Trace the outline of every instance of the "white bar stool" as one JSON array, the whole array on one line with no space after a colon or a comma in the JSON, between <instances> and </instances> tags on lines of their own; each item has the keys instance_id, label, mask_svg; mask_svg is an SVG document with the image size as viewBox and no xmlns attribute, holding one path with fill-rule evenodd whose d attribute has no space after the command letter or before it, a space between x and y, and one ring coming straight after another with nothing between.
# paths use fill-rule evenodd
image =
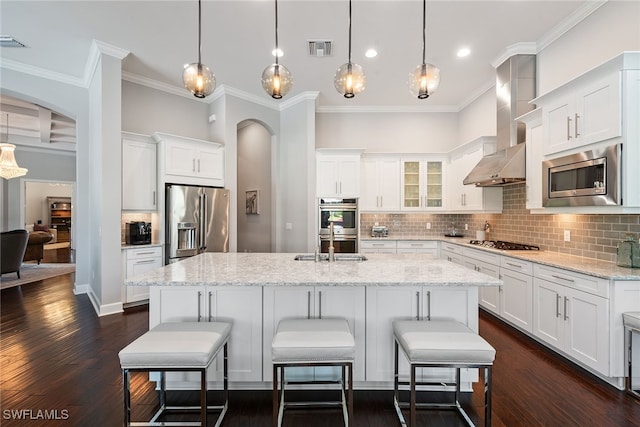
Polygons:
<instances>
[{"instance_id":1,"label":"white bar stool","mask_svg":"<svg viewBox=\"0 0 640 427\"><path fill-rule=\"evenodd\" d=\"M633 374L632 362L633 358L633 333L640 334L640 312L628 312L623 314L623 321L625 333L625 341L627 344L628 372L626 380L626 388L628 392L635 396L640 398L640 386L638 389L634 389L633 380L632 382Z\"/></svg>"},{"instance_id":2,"label":"white bar stool","mask_svg":"<svg viewBox=\"0 0 640 427\"><path fill-rule=\"evenodd\" d=\"M294 407L342 407L345 427L349 425L349 421L353 415L353 376L352 372L355 353L355 341L346 319L287 319L280 322L274 335L272 343L273 375L273 426L281 426L285 408ZM285 385L294 383L297 384L340 383L341 401L285 402ZM285 368L302 366L340 366L342 370L341 380L331 382L323 381L287 381L285 377ZM348 370L348 384L345 391L346 374ZM279 381L282 381L282 390L279 392Z\"/></svg>"},{"instance_id":3,"label":"white bar stool","mask_svg":"<svg viewBox=\"0 0 640 427\"><path fill-rule=\"evenodd\" d=\"M485 368L484 380L485 384L485 426L491 426L491 375L493 362L495 358L495 349L481 337L463 324L455 321L445 320L433 320L427 321L408 320L393 322L394 338L394 405L399 419L403 427L408 426L400 408L410 407L410 427L416 427L416 408L447 409L455 409L470 426L474 425L467 414L459 403L460 385L460 368ZM416 368L423 367L456 368L455 399L453 403L416 403L416 386L430 384L416 381ZM399 382L399 350L400 346L410 365L410 382ZM399 385L409 385L410 391L410 399L409 403L399 401Z\"/></svg>"},{"instance_id":4,"label":"white bar stool","mask_svg":"<svg viewBox=\"0 0 640 427\"><path fill-rule=\"evenodd\" d=\"M119 352L120 363L122 368L123 386L124 426L207 426L207 410L221 410L215 425L220 426L228 408L227 344L232 324L220 322L186 322L184 323L163 323L153 328L132 342ZM130 372L139 372L160 371L160 407L149 422L131 422L131 411ZM200 373L200 406L166 406L165 371L191 371ZM207 370L222 348L223 352L223 404L219 406L207 406ZM200 422L179 422L157 421L162 415L172 410L191 411L200 411Z\"/></svg>"}]
</instances>

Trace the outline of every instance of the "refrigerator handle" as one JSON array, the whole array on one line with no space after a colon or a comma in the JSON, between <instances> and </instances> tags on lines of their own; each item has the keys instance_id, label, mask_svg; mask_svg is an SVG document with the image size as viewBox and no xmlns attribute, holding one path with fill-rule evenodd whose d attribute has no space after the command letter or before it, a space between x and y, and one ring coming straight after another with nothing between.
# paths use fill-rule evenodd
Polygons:
<instances>
[{"instance_id":1,"label":"refrigerator handle","mask_svg":"<svg viewBox=\"0 0 640 427\"><path fill-rule=\"evenodd\" d=\"M201 216L200 220L201 228L201 241L200 248L203 253L206 249L206 239L208 211L207 206L208 202L206 193L201 195Z\"/></svg>"}]
</instances>

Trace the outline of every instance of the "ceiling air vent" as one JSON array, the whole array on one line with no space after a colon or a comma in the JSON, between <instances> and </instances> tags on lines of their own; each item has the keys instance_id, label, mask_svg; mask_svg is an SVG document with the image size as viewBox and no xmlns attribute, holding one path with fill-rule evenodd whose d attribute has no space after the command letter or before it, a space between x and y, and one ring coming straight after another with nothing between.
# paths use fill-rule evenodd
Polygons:
<instances>
[{"instance_id":1,"label":"ceiling air vent","mask_svg":"<svg viewBox=\"0 0 640 427\"><path fill-rule=\"evenodd\" d=\"M13 38L12 36L7 36L4 35L0 36L0 47L23 47L21 48L27 47L27 46Z\"/></svg>"},{"instance_id":2,"label":"ceiling air vent","mask_svg":"<svg viewBox=\"0 0 640 427\"><path fill-rule=\"evenodd\" d=\"M309 55L315 57L320 57L331 56L332 48L332 41L327 40L321 41L323 40L308 40L309 51Z\"/></svg>"}]
</instances>

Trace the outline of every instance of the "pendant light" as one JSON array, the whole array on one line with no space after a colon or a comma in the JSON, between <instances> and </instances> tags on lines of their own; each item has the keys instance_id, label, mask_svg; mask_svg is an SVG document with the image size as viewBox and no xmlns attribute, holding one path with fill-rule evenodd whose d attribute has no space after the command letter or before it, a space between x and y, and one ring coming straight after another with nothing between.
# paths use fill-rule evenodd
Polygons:
<instances>
[{"instance_id":1,"label":"pendant light","mask_svg":"<svg viewBox=\"0 0 640 427\"><path fill-rule=\"evenodd\" d=\"M286 95L291 88L293 83L293 79L289 70L278 62L278 57L281 55L278 44L278 2L275 0L275 49L274 53L275 57L275 63L268 66L263 72L261 82L264 89L273 99L280 99Z\"/></svg>"},{"instance_id":2,"label":"pendant light","mask_svg":"<svg viewBox=\"0 0 640 427\"><path fill-rule=\"evenodd\" d=\"M427 99L431 94L437 90L440 82L440 69L426 62L426 0L423 0L423 38L422 63L415 68L409 75L408 85L410 93L420 99Z\"/></svg>"},{"instance_id":3,"label":"pendant light","mask_svg":"<svg viewBox=\"0 0 640 427\"><path fill-rule=\"evenodd\" d=\"M6 143L0 143L0 177L7 179L23 176L27 173L28 169L19 167L16 161L14 153L15 145L8 143L9 139L9 114L7 114L6 131Z\"/></svg>"},{"instance_id":4,"label":"pendant light","mask_svg":"<svg viewBox=\"0 0 640 427\"><path fill-rule=\"evenodd\" d=\"M204 98L214 92L216 84L215 76L209 68L201 62L201 0L198 0L198 62L185 65L182 78L184 86L197 98Z\"/></svg>"},{"instance_id":5,"label":"pendant light","mask_svg":"<svg viewBox=\"0 0 640 427\"><path fill-rule=\"evenodd\" d=\"M348 50L348 62L340 66L337 70L334 77L334 85L336 89L340 94L349 99L365 90L366 77L364 73L363 68L359 65L351 62L351 25L352 11L351 0L349 0L349 27Z\"/></svg>"}]
</instances>

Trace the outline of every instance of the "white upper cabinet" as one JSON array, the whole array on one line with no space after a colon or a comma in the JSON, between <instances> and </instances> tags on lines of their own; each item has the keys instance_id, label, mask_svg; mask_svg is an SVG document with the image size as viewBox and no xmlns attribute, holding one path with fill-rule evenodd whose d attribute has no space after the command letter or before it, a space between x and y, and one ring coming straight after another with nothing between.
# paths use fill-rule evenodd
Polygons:
<instances>
[{"instance_id":1,"label":"white upper cabinet","mask_svg":"<svg viewBox=\"0 0 640 427\"><path fill-rule=\"evenodd\" d=\"M540 209L543 207L542 202L542 170L541 165L543 157L542 153L543 149L544 138L542 122L542 110L538 108L517 119L525 123L526 127L526 144L525 148L526 152L526 209Z\"/></svg>"},{"instance_id":2,"label":"white upper cabinet","mask_svg":"<svg viewBox=\"0 0 640 427\"><path fill-rule=\"evenodd\" d=\"M495 137L481 137L453 151L450 157L450 164L448 168L447 193L447 211L467 211L502 212L502 187L476 187L472 185L464 185L463 180L478 163L484 155L495 152Z\"/></svg>"},{"instance_id":3,"label":"white upper cabinet","mask_svg":"<svg viewBox=\"0 0 640 427\"><path fill-rule=\"evenodd\" d=\"M440 211L444 210L444 203L445 161L441 159L427 157L421 158L418 157L414 158L406 158L401 160L401 210L410 211Z\"/></svg>"},{"instance_id":4,"label":"white upper cabinet","mask_svg":"<svg viewBox=\"0 0 640 427\"><path fill-rule=\"evenodd\" d=\"M389 157L372 157L366 156L362 158L361 167L361 187L359 203L359 207L360 211L398 211L400 208L400 162L399 158Z\"/></svg>"},{"instance_id":5,"label":"white upper cabinet","mask_svg":"<svg viewBox=\"0 0 640 427\"><path fill-rule=\"evenodd\" d=\"M157 208L157 178L156 145L150 138L140 136L123 134L122 147L122 210L149 211L155 211Z\"/></svg>"},{"instance_id":6,"label":"white upper cabinet","mask_svg":"<svg viewBox=\"0 0 640 427\"><path fill-rule=\"evenodd\" d=\"M317 197L359 197L360 191L360 156L361 150L318 150L316 153L316 192Z\"/></svg>"},{"instance_id":7,"label":"white upper cabinet","mask_svg":"<svg viewBox=\"0 0 640 427\"><path fill-rule=\"evenodd\" d=\"M164 173L166 182L181 184L202 185L224 187L224 173L225 155L224 146L217 143L170 135L157 133L153 135L154 139L162 143Z\"/></svg>"},{"instance_id":8,"label":"white upper cabinet","mask_svg":"<svg viewBox=\"0 0 640 427\"><path fill-rule=\"evenodd\" d=\"M634 53L621 55L591 70L571 81L531 101L542 108L544 146L543 155L549 155L618 137L622 135L624 97L635 97L639 96L623 90L621 70L630 62Z\"/></svg>"}]
</instances>

